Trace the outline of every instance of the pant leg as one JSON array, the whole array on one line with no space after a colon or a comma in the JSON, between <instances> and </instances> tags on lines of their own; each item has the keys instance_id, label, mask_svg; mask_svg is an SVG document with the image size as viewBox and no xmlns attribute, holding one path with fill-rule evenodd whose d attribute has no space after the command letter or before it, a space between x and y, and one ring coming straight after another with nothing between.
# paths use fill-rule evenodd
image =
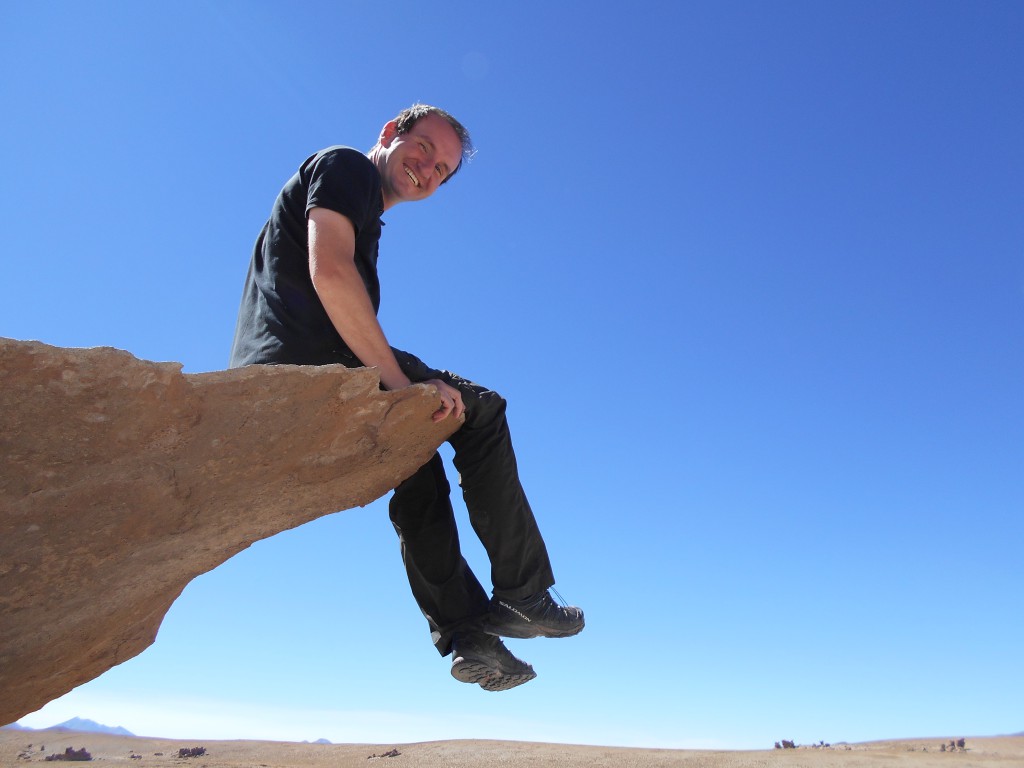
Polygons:
<instances>
[{"instance_id":1,"label":"pant leg","mask_svg":"<svg viewBox=\"0 0 1024 768\"><path fill-rule=\"evenodd\" d=\"M515 599L543 591L555 583L546 548L521 484L505 414L506 402L496 393L445 371L432 370L413 355L395 350L400 365L413 382L439 378L460 390L466 409L466 424L448 440L455 450L455 463L472 525L490 558L494 593ZM485 593L461 554L456 525L450 502L450 490L440 457L436 456L396 489L390 504L390 515L401 539L403 556L413 593L429 622L434 642L443 656L450 651L451 632L482 617L488 606Z\"/></svg>"},{"instance_id":2,"label":"pant leg","mask_svg":"<svg viewBox=\"0 0 1024 768\"><path fill-rule=\"evenodd\" d=\"M447 655L451 649L452 636L458 629L478 623L487 610L488 597L462 555L456 522L450 499L450 489L440 455L435 453L431 460L396 488L389 504L389 514L400 540L402 557L413 594L430 627L431 638L441 655Z\"/></svg>"},{"instance_id":3,"label":"pant leg","mask_svg":"<svg viewBox=\"0 0 1024 768\"><path fill-rule=\"evenodd\" d=\"M442 375L443 380L460 390L466 409L466 419L462 428L448 439L455 451L454 460L471 524L487 552L491 563L491 579L494 594L512 599L521 599L545 590L554 584L552 569L544 541L520 480L511 436L506 417L506 401L498 393L445 371Z\"/></svg>"}]
</instances>

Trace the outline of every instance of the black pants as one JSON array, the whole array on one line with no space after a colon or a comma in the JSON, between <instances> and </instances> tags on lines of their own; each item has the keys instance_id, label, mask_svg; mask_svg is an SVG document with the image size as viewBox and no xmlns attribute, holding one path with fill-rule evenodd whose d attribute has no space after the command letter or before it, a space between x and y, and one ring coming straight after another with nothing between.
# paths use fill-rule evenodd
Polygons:
<instances>
[{"instance_id":1,"label":"black pants","mask_svg":"<svg viewBox=\"0 0 1024 768\"><path fill-rule=\"evenodd\" d=\"M447 440L454 450L454 461L471 524L490 557L493 594L513 599L523 598L548 589L555 583L545 545L519 479L517 465L505 414L506 402L499 394L447 372L431 369L411 354L394 349L399 364L413 383L437 378L460 390L465 408L465 424ZM450 488L440 455L435 456L395 489L389 508L390 518L400 538L402 554L412 591L430 626L432 641L443 656L450 652L453 632L476 625L487 611L489 598L463 557L450 498Z\"/></svg>"}]
</instances>

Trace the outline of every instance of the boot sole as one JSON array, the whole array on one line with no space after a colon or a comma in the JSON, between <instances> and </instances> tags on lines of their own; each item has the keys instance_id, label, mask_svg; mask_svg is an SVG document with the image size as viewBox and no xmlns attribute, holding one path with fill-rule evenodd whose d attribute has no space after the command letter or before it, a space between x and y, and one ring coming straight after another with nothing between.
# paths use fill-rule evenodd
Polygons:
<instances>
[{"instance_id":1,"label":"boot sole","mask_svg":"<svg viewBox=\"0 0 1024 768\"><path fill-rule=\"evenodd\" d=\"M536 677L536 673L532 671L524 673L505 673L488 665L482 661L460 657L453 662L451 673L455 679L465 683L477 684L486 691L501 691L510 689L530 681Z\"/></svg>"},{"instance_id":2,"label":"boot sole","mask_svg":"<svg viewBox=\"0 0 1024 768\"><path fill-rule=\"evenodd\" d=\"M527 639L539 637L554 638L562 638L574 636L580 633L585 628L585 622L581 620L578 626L567 628L548 627L540 625L524 623L519 620L513 624L502 624L490 618L482 629L485 633L496 636L518 639Z\"/></svg>"}]
</instances>

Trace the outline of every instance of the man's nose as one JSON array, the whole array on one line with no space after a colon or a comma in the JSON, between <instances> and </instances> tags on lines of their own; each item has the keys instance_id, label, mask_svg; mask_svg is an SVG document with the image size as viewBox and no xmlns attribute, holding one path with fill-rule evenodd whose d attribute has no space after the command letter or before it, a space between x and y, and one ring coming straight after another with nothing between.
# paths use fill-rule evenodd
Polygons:
<instances>
[{"instance_id":1,"label":"man's nose","mask_svg":"<svg viewBox=\"0 0 1024 768\"><path fill-rule=\"evenodd\" d=\"M424 184L429 183L433 177L432 169L434 165L430 157L425 156L418 159L417 166L417 172Z\"/></svg>"}]
</instances>

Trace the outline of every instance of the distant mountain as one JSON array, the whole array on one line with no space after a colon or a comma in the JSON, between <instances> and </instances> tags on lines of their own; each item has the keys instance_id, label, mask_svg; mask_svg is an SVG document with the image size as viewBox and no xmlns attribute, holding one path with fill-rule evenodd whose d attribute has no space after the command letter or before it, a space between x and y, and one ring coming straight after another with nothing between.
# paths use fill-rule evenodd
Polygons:
<instances>
[{"instance_id":1,"label":"distant mountain","mask_svg":"<svg viewBox=\"0 0 1024 768\"><path fill-rule=\"evenodd\" d=\"M121 726L113 727L103 725L91 720L76 717L52 727L55 728L61 728L78 732L102 733L107 734L125 736L132 736L136 735Z\"/></svg>"},{"instance_id":2,"label":"distant mountain","mask_svg":"<svg viewBox=\"0 0 1024 768\"><path fill-rule=\"evenodd\" d=\"M3 727L6 729L28 731L59 729L79 732L98 733L123 736L136 736L134 734L122 727L112 727L100 724L92 720L76 717L62 723L42 729L30 728L15 723Z\"/></svg>"}]
</instances>

